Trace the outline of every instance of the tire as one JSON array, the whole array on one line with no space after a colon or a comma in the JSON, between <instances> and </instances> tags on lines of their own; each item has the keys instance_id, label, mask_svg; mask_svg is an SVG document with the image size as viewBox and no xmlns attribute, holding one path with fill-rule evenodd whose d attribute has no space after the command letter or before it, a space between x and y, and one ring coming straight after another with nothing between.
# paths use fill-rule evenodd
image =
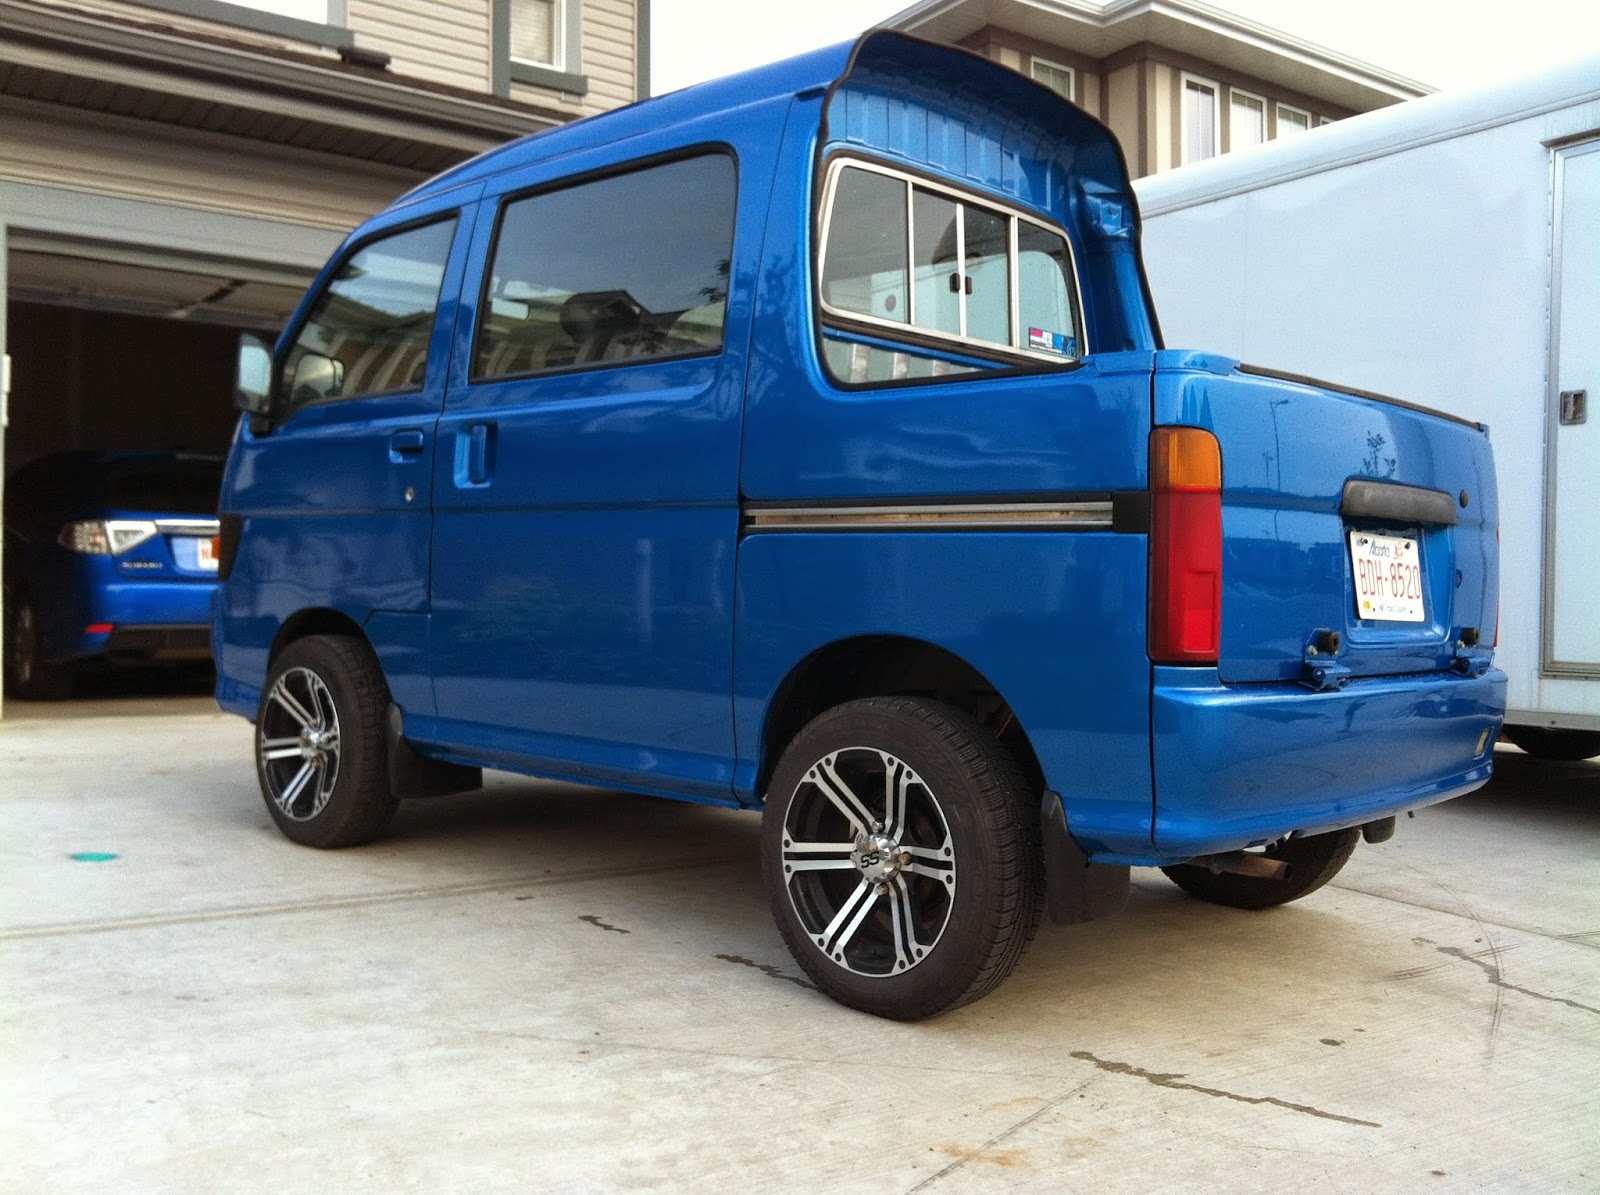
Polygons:
<instances>
[{"instance_id":1,"label":"tire","mask_svg":"<svg viewBox=\"0 0 1600 1195\"><path fill-rule=\"evenodd\" d=\"M1214 874L1202 865L1182 865L1160 869L1169 879L1191 896L1213 903L1241 909L1262 909L1280 905L1302 898L1327 884L1346 864L1360 839L1359 827L1324 834L1280 840L1259 853L1267 858L1287 861L1288 869L1284 875L1274 878L1251 876L1228 873Z\"/></svg>"},{"instance_id":2,"label":"tire","mask_svg":"<svg viewBox=\"0 0 1600 1195\"><path fill-rule=\"evenodd\" d=\"M1600 731L1586 731L1528 726L1505 726L1502 731L1503 737L1531 756L1545 761L1577 761L1600 756Z\"/></svg>"},{"instance_id":3,"label":"tire","mask_svg":"<svg viewBox=\"0 0 1600 1195\"><path fill-rule=\"evenodd\" d=\"M267 808L283 835L298 843L328 850L369 842L383 832L398 805L389 788L385 727L389 695L381 669L365 642L345 636L314 635L292 642L273 659L258 711L255 737L258 778Z\"/></svg>"},{"instance_id":4,"label":"tire","mask_svg":"<svg viewBox=\"0 0 1600 1195\"><path fill-rule=\"evenodd\" d=\"M6 691L19 699L49 701L61 700L71 696L76 671L70 664L50 663L44 657L42 634L37 612L30 599L24 597L19 600L14 611L9 612L5 646L4 675Z\"/></svg>"},{"instance_id":5,"label":"tire","mask_svg":"<svg viewBox=\"0 0 1600 1195\"><path fill-rule=\"evenodd\" d=\"M937 701L896 697L852 701L825 712L806 726L783 753L769 785L762 830L763 871L773 915L792 956L821 991L846 1006L893 1020L914 1021L962 1006L988 994L1013 970L1038 926L1044 888L1037 799L1012 756L971 716ZM889 778L899 795L890 809Z\"/></svg>"}]
</instances>

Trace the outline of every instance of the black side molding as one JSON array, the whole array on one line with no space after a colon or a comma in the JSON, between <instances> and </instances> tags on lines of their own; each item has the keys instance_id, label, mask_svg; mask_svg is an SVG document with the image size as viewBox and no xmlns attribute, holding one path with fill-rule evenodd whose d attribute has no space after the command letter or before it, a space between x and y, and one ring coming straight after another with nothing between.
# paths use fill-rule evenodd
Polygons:
<instances>
[{"instance_id":1,"label":"black side molding","mask_svg":"<svg viewBox=\"0 0 1600 1195\"><path fill-rule=\"evenodd\" d=\"M1374 518L1405 523L1450 526L1458 522L1456 499L1441 491L1400 484L1360 479L1350 479L1344 485L1340 511L1345 518Z\"/></svg>"}]
</instances>

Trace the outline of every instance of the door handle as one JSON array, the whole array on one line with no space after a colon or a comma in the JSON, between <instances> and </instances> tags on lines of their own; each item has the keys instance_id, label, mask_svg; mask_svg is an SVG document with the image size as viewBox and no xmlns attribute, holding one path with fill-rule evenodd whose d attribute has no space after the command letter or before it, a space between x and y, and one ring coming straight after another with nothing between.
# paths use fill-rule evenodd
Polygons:
<instances>
[{"instance_id":1,"label":"door handle","mask_svg":"<svg viewBox=\"0 0 1600 1195\"><path fill-rule=\"evenodd\" d=\"M420 456L425 448L425 433L418 429L402 429L391 434L389 451L391 460L396 463L402 463Z\"/></svg>"},{"instance_id":2,"label":"door handle","mask_svg":"<svg viewBox=\"0 0 1600 1195\"><path fill-rule=\"evenodd\" d=\"M456 436L454 460L454 481L459 488L475 488L488 486L492 467L495 425L491 423L476 423L459 428Z\"/></svg>"}]
</instances>

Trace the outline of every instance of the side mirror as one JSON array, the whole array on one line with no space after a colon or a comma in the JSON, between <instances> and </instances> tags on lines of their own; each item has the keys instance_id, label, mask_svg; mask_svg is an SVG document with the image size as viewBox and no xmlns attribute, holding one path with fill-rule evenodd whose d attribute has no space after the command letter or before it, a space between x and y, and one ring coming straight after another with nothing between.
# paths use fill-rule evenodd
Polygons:
<instances>
[{"instance_id":1,"label":"side mirror","mask_svg":"<svg viewBox=\"0 0 1600 1195\"><path fill-rule=\"evenodd\" d=\"M303 351L295 363L288 390L295 405L338 396L342 393L344 366L342 362L334 358L309 350Z\"/></svg>"},{"instance_id":2,"label":"side mirror","mask_svg":"<svg viewBox=\"0 0 1600 1195\"><path fill-rule=\"evenodd\" d=\"M270 348L260 337L246 333L241 335L238 348L234 402L241 411L254 416L266 416L269 412L271 397L272 353Z\"/></svg>"}]
</instances>

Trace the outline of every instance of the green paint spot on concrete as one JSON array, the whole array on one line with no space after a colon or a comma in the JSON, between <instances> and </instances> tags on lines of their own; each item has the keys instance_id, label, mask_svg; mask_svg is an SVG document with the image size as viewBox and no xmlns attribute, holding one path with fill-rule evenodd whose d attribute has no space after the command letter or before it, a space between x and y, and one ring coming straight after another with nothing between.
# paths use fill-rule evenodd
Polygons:
<instances>
[{"instance_id":1,"label":"green paint spot on concrete","mask_svg":"<svg viewBox=\"0 0 1600 1195\"><path fill-rule=\"evenodd\" d=\"M119 857L114 853L91 851L72 854L70 858L76 861L91 862L103 862L115 860Z\"/></svg>"}]
</instances>

